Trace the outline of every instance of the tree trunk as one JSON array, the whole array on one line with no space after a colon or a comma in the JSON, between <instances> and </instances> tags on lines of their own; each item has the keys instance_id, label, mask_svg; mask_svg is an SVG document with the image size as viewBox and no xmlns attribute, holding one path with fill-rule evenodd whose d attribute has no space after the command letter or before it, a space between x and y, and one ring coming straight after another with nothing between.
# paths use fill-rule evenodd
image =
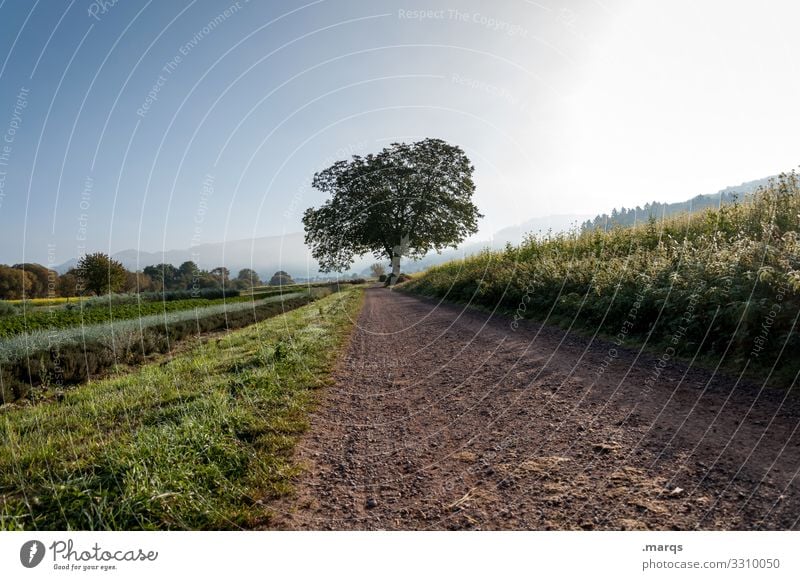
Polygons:
<instances>
[{"instance_id":1,"label":"tree trunk","mask_svg":"<svg viewBox=\"0 0 800 580\"><path fill-rule=\"evenodd\" d=\"M395 284L400 274L400 269L401 255L395 253L392 257L392 272L391 272L389 285L392 286Z\"/></svg>"},{"instance_id":2,"label":"tree trunk","mask_svg":"<svg viewBox=\"0 0 800 580\"><path fill-rule=\"evenodd\" d=\"M405 233L401 238L400 243L392 248L391 258L392 268L392 272L389 279L389 285L392 286L396 283L400 273L400 264L402 256L408 252L409 242L409 236Z\"/></svg>"}]
</instances>

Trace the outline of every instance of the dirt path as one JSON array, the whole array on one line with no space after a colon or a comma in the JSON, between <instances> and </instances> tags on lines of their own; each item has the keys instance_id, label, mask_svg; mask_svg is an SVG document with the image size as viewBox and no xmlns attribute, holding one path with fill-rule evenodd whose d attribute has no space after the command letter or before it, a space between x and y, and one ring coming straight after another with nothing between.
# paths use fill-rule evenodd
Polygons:
<instances>
[{"instance_id":1,"label":"dirt path","mask_svg":"<svg viewBox=\"0 0 800 580\"><path fill-rule=\"evenodd\" d=\"M296 453L307 471L297 482L297 495L277 505L273 528L291 529L800 529L800 423L796 400L784 402L782 393L758 393L758 387L738 385L731 379L670 362L649 388L657 356L617 348L616 358L608 356L614 345L528 322L513 330L508 319L375 288L369 290L347 353L336 372L336 384L326 392Z\"/></svg>"}]
</instances>

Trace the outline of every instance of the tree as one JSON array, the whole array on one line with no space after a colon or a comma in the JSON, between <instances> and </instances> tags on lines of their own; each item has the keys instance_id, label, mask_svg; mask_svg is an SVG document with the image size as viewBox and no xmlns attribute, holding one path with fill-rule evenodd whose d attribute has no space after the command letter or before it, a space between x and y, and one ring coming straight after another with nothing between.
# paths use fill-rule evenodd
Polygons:
<instances>
[{"instance_id":1,"label":"tree","mask_svg":"<svg viewBox=\"0 0 800 580\"><path fill-rule=\"evenodd\" d=\"M150 277L142 272L132 272L128 271L126 274L126 281L124 287L125 291L134 293L152 291L154 287L152 280Z\"/></svg>"},{"instance_id":2,"label":"tree","mask_svg":"<svg viewBox=\"0 0 800 580\"><path fill-rule=\"evenodd\" d=\"M220 284L226 283L231 276L231 271L223 266L218 266L220 267L215 268L209 272Z\"/></svg>"},{"instance_id":3,"label":"tree","mask_svg":"<svg viewBox=\"0 0 800 580\"><path fill-rule=\"evenodd\" d=\"M104 253L99 252L85 255L80 259L76 269L80 282L85 289L98 295L117 292L123 289L127 279L127 271L121 263Z\"/></svg>"},{"instance_id":4,"label":"tree","mask_svg":"<svg viewBox=\"0 0 800 580\"><path fill-rule=\"evenodd\" d=\"M274 286L278 286L291 285L295 283L292 278L287 272L283 271L279 271L274 273L268 284Z\"/></svg>"},{"instance_id":5,"label":"tree","mask_svg":"<svg viewBox=\"0 0 800 580\"><path fill-rule=\"evenodd\" d=\"M72 297L82 294L83 289L75 268L71 268L59 277L58 282L58 286L57 288L59 296L64 297Z\"/></svg>"},{"instance_id":6,"label":"tree","mask_svg":"<svg viewBox=\"0 0 800 580\"><path fill-rule=\"evenodd\" d=\"M181 278L179 272L172 264L160 263L161 264L148 266L143 269L143 273L149 277L152 281L156 290L167 290L182 289Z\"/></svg>"},{"instance_id":7,"label":"tree","mask_svg":"<svg viewBox=\"0 0 800 580\"><path fill-rule=\"evenodd\" d=\"M380 276L385 275L385 266L377 261L370 266L370 271L373 277L380 278Z\"/></svg>"},{"instance_id":8,"label":"tree","mask_svg":"<svg viewBox=\"0 0 800 580\"><path fill-rule=\"evenodd\" d=\"M447 247L455 247L468 236L477 232L477 221L481 216L471 199L475 188L472 176L474 168L462 149L438 139L427 139L410 144L394 143L377 154L355 156L349 161L340 161L314 175L313 187L333 197L316 209L310 208L304 213L305 239L323 272L347 270L356 257L371 252L377 258L388 258L392 265L391 282L399 276L401 257L422 258L431 248L439 252Z\"/></svg>"},{"instance_id":9,"label":"tree","mask_svg":"<svg viewBox=\"0 0 800 580\"><path fill-rule=\"evenodd\" d=\"M189 289L193 287L199 277L200 270L197 264L193 261L184 261L178 268L178 276L183 289Z\"/></svg>"},{"instance_id":10,"label":"tree","mask_svg":"<svg viewBox=\"0 0 800 580\"><path fill-rule=\"evenodd\" d=\"M249 268L245 268L240 270L237 276L237 281L247 282L247 287L251 287L261 285L261 281L259 276L257 272Z\"/></svg>"},{"instance_id":11,"label":"tree","mask_svg":"<svg viewBox=\"0 0 800 580\"><path fill-rule=\"evenodd\" d=\"M41 298L50 296L55 294L58 280L58 274L42 265L34 263L23 263L12 266L15 269L23 270L33 275L34 282L30 289L26 292L26 297L33 298Z\"/></svg>"},{"instance_id":12,"label":"tree","mask_svg":"<svg viewBox=\"0 0 800 580\"><path fill-rule=\"evenodd\" d=\"M9 300L15 300L30 297L31 290L37 282L36 278L30 271L14 268L4 265L0 265L0 299Z\"/></svg>"},{"instance_id":13,"label":"tree","mask_svg":"<svg viewBox=\"0 0 800 580\"><path fill-rule=\"evenodd\" d=\"M218 279L205 270L199 270L193 280L191 288L192 290L201 289L220 288L220 283Z\"/></svg>"}]
</instances>

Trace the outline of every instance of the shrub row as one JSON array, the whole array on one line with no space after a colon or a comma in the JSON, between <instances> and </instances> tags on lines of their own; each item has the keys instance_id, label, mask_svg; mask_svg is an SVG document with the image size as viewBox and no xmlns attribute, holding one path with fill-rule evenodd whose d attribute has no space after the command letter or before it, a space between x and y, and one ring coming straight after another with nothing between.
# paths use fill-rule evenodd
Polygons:
<instances>
[{"instance_id":1,"label":"shrub row","mask_svg":"<svg viewBox=\"0 0 800 580\"><path fill-rule=\"evenodd\" d=\"M82 306L70 304L65 307L50 309L35 309L13 316L0 317L0 339L45 329L54 330L69 328L78 326L99 324L109 321L119 321L157 314L167 314L172 312L202 308L216 304L231 303L250 300L250 297L229 297L213 299L199 298L162 302L158 301L128 302L108 302L103 309L96 301L92 306L88 301Z\"/></svg>"},{"instance_id":2,"label":"shrub row","mask_svg":"<svg viewBox=\"0 0 800 580\"><path fill-rule=\"evenodd\" d=\"M141 325L129 324L113 329L110 334L101 333L84 341L66 340L49 348L40 346L29 351L28 355L0 360L0 403L6 403L33 396L33 388L44 385L55 388L81 383L91 377L99 375L120 364L137 364L143 362L148 355L168 352L175 343L188 337L216 330L240 328L302 306L313 300L309 295L302 296L294 294L283 300L271 300L252 304L239 304L236 308L216 309L209 315L185 316L159 324L150 324L153 320L147 321Z\"/></svg>"},{"instance_id":3,"label":"shrub row","mask_svg":"<svg viewBox=\"0 0 800 580\"><path fill-rule=\"evenodd\" d=\"M203 288L195 290L168 290L161 292L149 292L138 294L145 300L160 301L158 300L169 301L192 299L199 299L214 300L224 298L231 298L240 296L240 290L232 288Z\"/></svg>"},{"instance_id":4,"label":"shrub row","mask_svg":"<svg viewBox=\"0 0 800 580\"><path fill-rule=\"evenodd\" d=\"M333 292L338 292L343 286L348 285L362 284L367 281L361 277L357 279L348 279L337 282L331 282L308 284L297 284L289 286L277 287L266 287L254 288L250 296L257 299L273 296L284 295L291 292L306 291L310 292L314 297L326 296Z\"/></svg>"},{"instance_id":5,"label":"shrub row","mask_svg":"<svg viewBox=\"0 0 800 580\"><path fill-rule=\"evenodd\" d=\"M146 302L167 302L183 300L219 300L225 298L231 299L241 295L240 290L231 288L204 288L195 290L172 290L136 293L112 294L99 296L77 297L67 297L28 299L16 301L0 301L0 317L8 315L21 314L23 310L37 309L62 307L66 309L89 308L102 307L106 308L118 305L128 305Z\"/></svg>"},{"instance_id":6,"label":"shrub row","mask_svg":"<svg viewBox=\"0 0 800 580\"><path fill-rule=\"evenodd\" d=\"M0 300L0 317L11 316L18 314L20 312L17 306L8 302Z\"/></svg>"}]
</instances>

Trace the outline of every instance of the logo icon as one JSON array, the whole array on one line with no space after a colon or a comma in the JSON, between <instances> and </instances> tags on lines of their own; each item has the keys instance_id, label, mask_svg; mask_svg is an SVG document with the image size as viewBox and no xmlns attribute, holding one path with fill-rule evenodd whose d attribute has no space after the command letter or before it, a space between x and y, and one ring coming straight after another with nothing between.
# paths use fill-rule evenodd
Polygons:
<instances>
[{"instance_id":1,"label":"logo icon","mask_svg":"<svg viewBox=\"0 0 800 580\"><path fill-rule=\"evenodd\" d=\"M37 540L30 540L23 544L20 550L20 560L23 566L27 568L33 568L40 564L45 555L45 547L43 543Z\"/></svg>"}]
</instances>

